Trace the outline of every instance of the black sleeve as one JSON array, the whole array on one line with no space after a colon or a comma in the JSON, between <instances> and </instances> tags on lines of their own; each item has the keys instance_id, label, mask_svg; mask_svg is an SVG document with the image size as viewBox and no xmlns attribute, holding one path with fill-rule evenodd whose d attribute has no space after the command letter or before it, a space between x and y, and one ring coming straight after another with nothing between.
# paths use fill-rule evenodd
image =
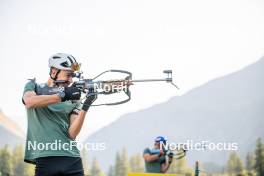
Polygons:
<instances>
[{"instance_id":1,"label":"black sleeve","mask_svg":"<svg viewBox=\"0 0 264 176\"><path fill-rule=\"evenodd\" d=\"M71 111L70 115L73 114L78 115L80 111L80 109L76 108L75 108Z\"/></svg>"}]
</instances>

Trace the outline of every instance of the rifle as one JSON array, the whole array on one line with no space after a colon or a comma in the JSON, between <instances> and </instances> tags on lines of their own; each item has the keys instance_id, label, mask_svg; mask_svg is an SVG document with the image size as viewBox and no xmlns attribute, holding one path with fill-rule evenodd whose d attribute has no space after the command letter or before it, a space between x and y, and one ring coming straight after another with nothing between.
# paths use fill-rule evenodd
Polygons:
<instances>
[{"instance_id":1,"label":"rifle","mask_svg":"<svg viewBox=\"0 0 264 176\"><path fill-rule=\"evenodd\" d=\"M163 149L164 155L170 157L168 158L173 158L174 156L174 159L178 160L186 156L187 150L183 147L181 147L181 148L177 150ZM160 149L151 149L150 152L152 154L160 154Z\"/></svg>"},{"instance_id":2,"label":"rifle","mask_svg":"<svg viewBox=\"0 0 264 176\"><path fill-rule=\"evenodd\" d=\"M177 85L173 83L172 72L172 70L164 70L163 73L166 74L166 78L156 79L145 79L133 80L132 77L132 73L128 71L122 70L108 70L103 72L91 79L86 79L82 76L82 72L75 72L73 73L73 77L80 79L79 80L72 83L72 86L78 87L82 92L86 94L86 98L90 96L97 95L108 95L116 93L124 92L127 98L121 101L120 101L109 103L94 104L90 106L114 105L117 105L125 103L131 100L131 92L129 88L129 87L135 83L146 82L165 82L169 83L178 89L179 89ZM37 86L36 94L40 95L48 95L57 93L63 87L59 86L62 85L66 82L65 81L57 80L59 81L55 81L56 86L51 88L47 88L45 89L40 87L42 86ZM108 73L120 73L125 75L123 79L101 80L96 80L103 75L107 74Z\"/></svg>"}]
</instances>

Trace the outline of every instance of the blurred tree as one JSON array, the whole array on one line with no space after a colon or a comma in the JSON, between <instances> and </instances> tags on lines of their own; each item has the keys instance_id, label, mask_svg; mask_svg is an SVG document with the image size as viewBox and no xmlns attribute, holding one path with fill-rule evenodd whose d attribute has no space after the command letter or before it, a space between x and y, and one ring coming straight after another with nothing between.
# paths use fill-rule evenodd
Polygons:
<instances>
[{"instance_id":1,"label":"blurred tree","mask_svg":"<svg viewBox=\"0 0 264 176\"><path fill-rule=\"evenodd\" d=\"M13 167L13 171L14 175L19 175L23 176L25 175L24 172L24 168L25 170L24 165L25 167L23 160L23 146L21 145L19 145L15 147L13 151L12 162Z\"/></svg>"},{"instance_id":2,"label":"blurred tree","mask_svg":"<svg viewBox=\"0 0 264 176\"><path fill-rule=\"evenodd\" d=\"M257 176L264 176L264 146L261 140L261 138L260 138L256 140L258 141L257 142L255 152L255 166L254 166L257 173Z\"/></svg>"},{"instance_id":3,"label":"blurred tree","mask_svg":"<svg viewBox=\"0 0 264 176\"><path fill-rule=\"evenodd\" d=\"M131 172L137 172L136 169L137 171L136 160L135 156L131 156L129 161Z\"/></svg>"},{"instance_id":4,"label":"blurred tree","mask_svg":"<svg viewBox=\"0 0 264 176\"><path fill-rule=\"evenodd\" d=\"M88 175L89 171L88 159L88 155L85 149L84 148L81 152L82 161L84 170L84 174L87 175Z\"/></svg>"},{"instance_id":5,"label":"blurred tree","mask_svg":"<svg viewBox=\"0 0 264 176\"><path fill-rule=\"evenodd\" d=\"M138 154L137 153L136 158L137 172L143 173L145 169L144 170L144 165L142 155Z\"/></svg>"},{"instance_id":6,"label":"blurred tree","mask_svg":"<svg viewBox=\"0 0 264 176\"><path fill-rule=\"evenodd\" d=\"M246 157L246 162L245 163L247 172L249 173L247 174L253 173L254 169L255 160L254 159L254 155L252 153L248 153Z\"/></svg>"},{"instance_id":7,"label":"blurred tree","mask_svg":"<svg viewBox=\"0 0 264 176\"><path fill-rule=\"evenodd\" d=\"M114 169L115 168L111 165L108 172L108 176L115 176Z\"/></svg>"},{"instance_id":8,"label":"blurred tree","mask_svg":"<svg viewBox=\"0 0 264 176\"><path fill-rule=\"evenodd\" d=\"M95 176L102 176L103 174L101 171L100 166L99 168L99 164L96 159L97 158L94 158L92 164L91 171L90 175Z\"/></svg>"},{"instance_id":9,"label":"blurred tree","mask_svg":"<svg viewBox=\"0 0 264 176\"><path fill-rule=\"evenodd\" d=\"M130 171L130 169L128 159L127 152L125 148L124 148L122 152L121 159L121 167L120 176L127 176Z\"/></svg>"},{"instance_id":10,"label":"blurred tree","mask_svg":"<svg viewBox=\"0 0 264 176\"><path fill-rule=\"evenodd\" d=\"M34 165L30 164L24 162L24 148L22 144L18 145L13 149L13 153L11 158L13 169L13 174L16 176L16 175L23 176L32 176L34 175L34 171L35 167Z\"/></svg>"},{"instance_id":11,"label":"blurred tree","mask_svg":"<svg viewBox=\"0 0 264 176\"><path fill-rule=\"evenodd\" d=\"M12 159L13 171L14 175L27 176L33 176L34 174L35 169L35 165L29 164L24 162L24 148L22 144L21 144L17 146L16 146L13 151Z\"/></svg>"},{"instance_id":12,"label":"blurred tree","mask_svg":"<svg viewBox=\"0 0 264 176\"><path fill-rule=\"evenodd\" d=\"M122 163L121 158L119 152L116 153L115 168L115 176L123 176L121 175Z\"/></svg>"},{"instance_id":13,"label":"blurred tree","mask_svg":"<svg viewBox=\"0 0 264 176\"><path fill-rule=\"evenodd\" d=\"M5 145L3 149L1 149L0 154L0 172L2 175L3 176L13 175L12 169L13 171L12 160L12 156L8 145Z\"/></svg>"},{"instance_id":14,"label":"blurred tree","mask_svg":"<svg viewBox=\"0 0 264 176\"><path fill-rule=\"evenodd\" d=\"M130 163L129 161L130 165L130 168L131 172L135 172L142 173L144 172L144 167L142 157L140 154L137 154L135 155L130 158Z\"/></svg>"},{"instance_id":15,"label":"blurred tree","mask_svg":"<svg viewBox=\"0 0 264 176\"><path fill-rule=\"evenodd\" d=\"M235 153L237 152L232 152L229 157L227 164L227 171L229 175L239 174L243 174L243 164L241 160L237 154Z\"/></svg>"}]
</instances>

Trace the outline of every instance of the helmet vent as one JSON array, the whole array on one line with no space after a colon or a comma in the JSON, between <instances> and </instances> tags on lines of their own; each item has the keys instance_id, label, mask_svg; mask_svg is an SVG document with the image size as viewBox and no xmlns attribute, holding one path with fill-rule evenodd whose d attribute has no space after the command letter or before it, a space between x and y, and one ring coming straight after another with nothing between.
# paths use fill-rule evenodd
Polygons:
<instances>
[{"instance_id":1,"label":"helmet vent","mask_svg":"<svg viewBox=\"0 0 264 176\"><path fill-rule=\"evenodd\" d=\"M60 64L61 66L66 67L70 67L67 62L64 62Z\"/></svg>"},{"instance_id":2,"label":"helmet vent","mask_svg":"<svg viewBox=\"0 0 264 176\"><path fill-rule=\"evenodd\" d=\"M72 59L68 56L67 57L70 61L72 65L73 63Z\"/></svg>"}]
</instances>

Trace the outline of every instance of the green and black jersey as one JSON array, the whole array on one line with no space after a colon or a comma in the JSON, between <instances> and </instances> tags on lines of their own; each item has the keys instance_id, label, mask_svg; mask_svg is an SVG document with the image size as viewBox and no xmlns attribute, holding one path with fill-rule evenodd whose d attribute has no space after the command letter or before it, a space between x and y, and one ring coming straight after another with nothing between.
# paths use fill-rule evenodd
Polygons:
<instances>
[{"instance_id":1,"label":"green and black jersey","mask_svg":"<svg viewBox=\"0 0 264 176\"><path fill-rule=\"evenodd\" d=\"M161 166L164 162L165 164L165 156L162 156L156 160L151 162L146 162L145 160L145 169L146 173L162 173L161 168ZM148 154L153 155L153 153L152 153L150 148L146 148L143 152L143 156L144 154Z\"/></svg>"},{"instance_id":2,"label":"green and black jersey","mask_svg":"<svg viewBox=\"0 0 264 176\"><path fill-rule=\"evenodd\" d=\"M28 125L26 141L25 152L25 156L24 161L35 164L35 159L40 157L57 156L61 156L80 157L79 151L77 147L76 141L71 139L68 134L68 131L70 123L70 116L74 109L79 108L79 103L73 103L69 101L53 104L46 107L36 108L30 108L26 109L27 113L27 117ZM37 84L33 81L29 81L25 86L23 96L26 91L35 91L35 87ZM42 86L48 86L47 84Z\"/></svg>"}]
</instances>

